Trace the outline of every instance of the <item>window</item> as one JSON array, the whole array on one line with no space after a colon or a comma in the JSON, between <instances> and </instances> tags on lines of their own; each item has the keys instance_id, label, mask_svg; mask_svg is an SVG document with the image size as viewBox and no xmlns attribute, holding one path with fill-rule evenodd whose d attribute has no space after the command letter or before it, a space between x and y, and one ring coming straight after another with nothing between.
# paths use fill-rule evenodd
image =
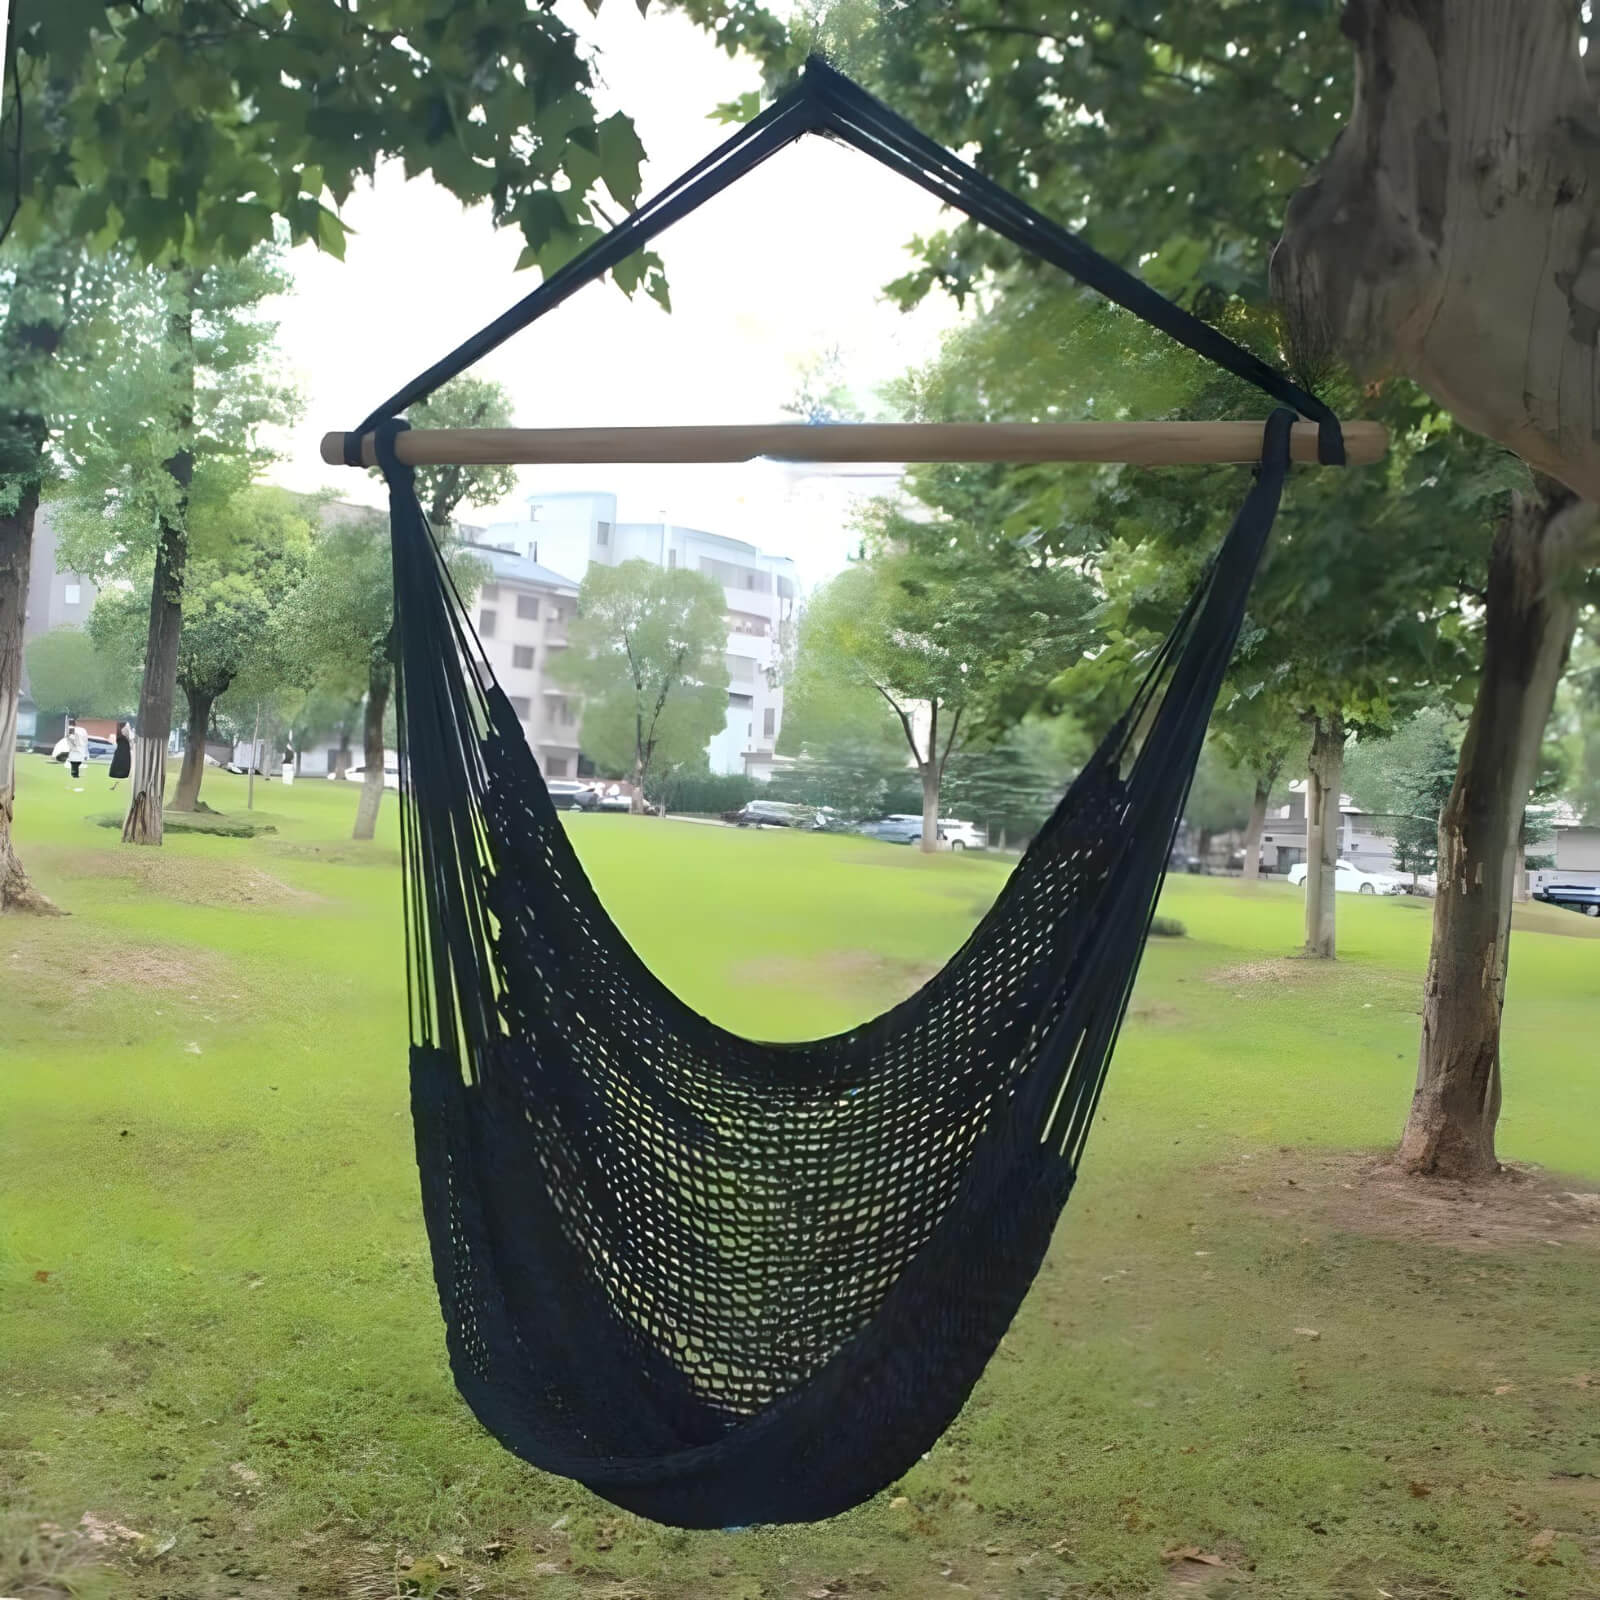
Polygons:
<instances>
[{"instance_id":1,"label":"window","mask_svg":"<svg viewBox=\"0 0 1600 1600\"><path fill-rule=\"evenodd\" d=\"M540 613L538 596L529 595L519 595L516 602L518 619L537 619Z\"/></svg>"},{"instance_id":2,"label":"window","mask_svg":"<svg viewBox=\"0 0 1600 1600\"><path fill-rule=\"evenodd\" d=\"M64 601L66 605L73 606L78 605L81 601L81 588L78 582L69 582L64 587Z\"/></svg>"},{"instance_id":3,"label":"window","mask_svg":"<svg viewBox=\"0 0 1600 1600\"><path fill-rule=\"evenodd\" d=\"M499 585L495 582L484 583L480 593L480 600L497 600L499 596Z\"/></svg>"},{"instance_id":4,"label":"window","mask_svg":"<svg viewBox=\"0 0 1600 1600\"><path fill-rule=\"evenodd\" d=\"M519 645L514 647L513 654L513 668L526 670L535 667L535 652L533 646Z\"/></svg>"},{"instance_id":5,"label":"window","mask_svg":"<svg viewBox=\"0 0 1600 1600\"><path fill-rule=\"evenodd\" d=\"M544 767L545 777L564 778L568 776L568 758L564 756L550 756L545 758Z\"/></svg>"},{"instance_id":6,"label":"window","mask_svg":"<svg viewBox=\"0 0 1600 1600\"><path fill-rule=\"evenodd\" d=\"M511 706L520 720L527 721L531 714L531 701L528 697L508 697Z\"/></svg>"},{"instance_id":7,"label":"window","mask_svg":"<svg viewBox=\"0 0 1600 1600\"><path fill-rule=\"evenodd\" d=\"M677 566L678 554L677 549L668 549L667 566L668 570L675 570Z\"/></svg>"},{"instance_id":8,"label":"window","mask_svg":"<svg viewBox=\"0 0 1600 1600\"><path fill-rule=\"evenodd\" d=\"M551 604L549 619L553 624L564 623L572 614L572 610L569 605L560 601L556 601Z\"/></svg>"},{"instance_id":9,"label":"window","mask_svg":"<svg viewBox=\"0 0 1600 1600\"><path fill-rule=\"evenodd\" d=\"M730 708L746 709L753 707L753 699L752 695L730 692L728 699Z\"/></svg>"},{"instance_id":10,"label":"window","mask_svg":"<svg viewBox=\"0 0 1600 1600\"><path fill-rule=\"evenodd\" d=\"M496 632L497 612L489 609L482 609L479 614L478 625L478 631L481 638L493 638Z\"/></svg>"},{"instance_id":11,"label":"window","mask_svg":"<svg viewBox=\"0 0 1600 1600\"><path fill-rule=\"evenodd\" d=\"M764 737L774 737L776 729L776 708L768 706L764 711L763 724L763 731Z\"/></svg>"},{"instance_id":12,"label":"window","mask_svg":"<svg viewBox=\"0 0 1600 1600\"><path fill-rule=\"evenodd\" d=\"M598 546L605 547L610 544L611 524L606 521L597 521L596 540Z\"/></svg>"},{"instance_id":13,"label":"window","mask_svg":"<svg viewBox=\"0 0 1600 1600\"><path fill-rule=\"evenodd\" d=\"M757 614L740 611L730 611L727 615L731 632L757 637L770 637L770 624L767 618Z\"/></svg>"}]
</instances>

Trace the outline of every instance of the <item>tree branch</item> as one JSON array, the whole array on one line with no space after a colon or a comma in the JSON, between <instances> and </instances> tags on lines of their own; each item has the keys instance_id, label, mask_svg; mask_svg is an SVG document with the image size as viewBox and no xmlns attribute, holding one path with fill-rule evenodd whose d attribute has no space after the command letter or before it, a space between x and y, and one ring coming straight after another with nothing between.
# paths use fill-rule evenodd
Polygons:
<instances>
[{"instance_id":1,"label":"tree branch","mask_svg":"<svg viewBox=\"0 0 1600 1600\"><path fill-rule=\"evenodd\" d=\"M901 707L882 685L874 682L873 686L889 705L900 721L914 760L920 768L923 764L923 757L917 747L910 719Z\"/></svg>"}]
</instances>

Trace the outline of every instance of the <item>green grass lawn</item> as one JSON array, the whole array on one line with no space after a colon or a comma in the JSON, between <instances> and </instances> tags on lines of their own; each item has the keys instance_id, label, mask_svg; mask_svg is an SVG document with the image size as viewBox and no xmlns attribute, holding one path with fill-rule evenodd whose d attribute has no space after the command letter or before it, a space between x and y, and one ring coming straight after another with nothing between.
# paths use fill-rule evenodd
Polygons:
<instances>
[{"instance_id":1,"label":"green grass lawn","mask_svg":"<svg viewBox=\"0 0 1600 1600\"><path fill-rule=\"evenodd\" d=\"M899 1486L858 1511L811 1529L687 1535L639 1522L499 1451L452 1390L419 1215L407 1108L397 855L392 802L372 846L348 843L355 789L318 780L256 786L255 839L174 833L161 851L124 849L95 819L116 808L100 768L73 794L58 767L24 757L17 833L28 867L71 917L0 923L0 1594L155 1597L690 1597L1203 1595L1569 1600L1600 1596L1600 1220L1569 1194L1600 1188L1600 949L1584 919L1535 907L1518 914L1507 1013L1502 1155L1558 1174L1428 1203L1363 1160L1398 1135L1413 1077L1429 919L1425 904L1341 898L1339 964L1292 963L1300 904L1293 890L1179 878L1162 904L1190 934L1152 943L1079 1186L1040 1281L961 1420ZM908 991L959 943L1005 878L1003 861L922 856L865 841L585 815L571 829L605 901L657 972L718 1022L770 1039L809 1036L851 1024ZM242 815L244 780L210 773L209 803Z\"/></svg>"}]
</instances>

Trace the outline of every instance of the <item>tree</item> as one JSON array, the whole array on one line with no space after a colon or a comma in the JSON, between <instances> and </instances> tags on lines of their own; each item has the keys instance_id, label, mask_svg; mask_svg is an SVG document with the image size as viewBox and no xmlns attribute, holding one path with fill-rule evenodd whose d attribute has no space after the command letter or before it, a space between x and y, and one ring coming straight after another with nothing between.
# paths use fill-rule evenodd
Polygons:
<instances>
[{"instance_id":1,"label":"tree","mask_svg":"<svg viewBox=\"0 0 1600 1600\"><path fill-rule=\"evenodd\" d=\"M84 716L121 715L132 702L129 679L121 664L98 648L89 631L66 624L36 637L28 644L25 655L32 699L40 709Z\"/></svg>"},{"instance_id":2,"label":"tree","mask_svg":"<svg viewBox=\"0 0 1600 1600\"><path fill-rule=\"evenodd\" d=\"M315 537L305 576L286 625L303 688L319 691L325 706L362 704L364 775L352 836L359 841L373 839L381 806L386 755L386 722L394 678L392 643L393 617L392 565L387 522L375 511L350 512L326 509L322 531ZM458 588L471 589L478 580L478 566L452 549L447 557Z\"/></svg>"},{"instance_id":3,"label":"tree","mask_svg":"<svg viewBox=\"0 0 1600 1600\"><path fill-rule=\"evenodd\" d=\"M567 629L569 644L557 668L560 682L583 696L583 738L586 751L601 767L628 773L634 786L634 813L642 810L644 785L661 769L697 759L726 722L729 677L724 657L727 632L724 591L710 577L681 568L666 570L639 559L611 567L591 565L581 584L577 615Z\"/></svg>"},{"instance_id":4,"label":"tree","mask_svg":"<svg viewBox=\"0 0 1600 1600\"><path fill-rule=\"evenodd\" d=\"M1050 817L1072 777L1091 753L1091 743L1071 718L1029 717L1009 731L994 744L958 749L946 770L942 805L953 815L964 815L985 827L991 846L1002 849L1009 843L1024 844Z\"/></svg>"},{"instance_id":5,"label":"tree","mask_svg":"<svg viewBox=\"0 0 1600 1600\"><path fill-rule=\"evenodd\" d=\"M1049 685L1083 652L1094 595L1088 583L1070 567L1041 560L1025 546L985 535L951 517L917 518L881 501L866 520L869 559L839 575L813 598L801 622L795 688L800 702L875 697L901 733L923 789L923 850L936 849L941 785L951 757L964 746L993 742L1045 701ZM917 479L923 493L936 492L931 479ZM942 498L958 498L948 483Z\"/></svg>"},{"instance_id":6,"label":"tree","mask_svg":"<svg viewBox=\"0 0 1600 1600\"><path fill-rule=\"evenodd\" d=\"M268 251L247 260L201 269L145 270L123 256L113 266L102 381L94 406L68 422L61 444L72 469L63 503L61 553L78 569L147 578L147 631L125 843L160 844L168 735L172 727L190 546L209 519L223 518L268 457L259 440L263 426L291 419L295 402L272 368L275 325L261 316L262 303L287 284Z\"/></svg>"},{"instance_id":7,"label":"tree","mask_svg":"<svg viewBox=\"0 0 1600 1600\"><path fill-rule=\"evenodd\" d=\"M0 477L16 486L0 495L0 908L48 906L30 887L11 848L12 756L20 674L20 629L34 514L48 472L47 443L58 412L45 392L71 316L75 242L129 248L145 263L194 267L248 255L286 228L291 239L342 254L346 229L335 209L384 160L400 158L410 176L425 172L467 204L488 203L496 223L519 226L528 244L520 263L549 272L597 235L606 201L630 207L637 200L643 151L630 120L619 112L600 119L592 106L595 70L571 29L550 11L515 0L487 0L465 9L445 0L364 0L360 8L323 0L286 8L266 0L151 0L130 7L102 0L64 7L28 0L11 8L0 102L0 146L12 155L0 171L0 240L27 245L1 334ZM640 286L667 303L659 260L646 253L618 266L615 279L628 292ZM186 452L172 455L180 500Z\"/></svg>"},{"instance_id":8,"label":"tree","mask_svg":"<svg viewBox=\"0 0 1600 1600\"><path fill-rule=\"evenodd\" d=\"M514 467L449 464L415 468L416 492L432 526L442 535L447 532L459 505L488 506L508 498L515 489L516 475ZM428 399L410 408L409 416L414 426L425 428L504 428L512 425L510 392L496 382L465 374L450 381Z\"/></svg>"},{"instance_id":9,"label":"tree","mask_svg":"<svg viewBox=\"0 0 1600 1600\"><path fill-rule=\"evenodd\" d=\"M394 679L392 572L387 525L375 516L363 516L330 530L318 544L307 587L302 623L306 662L311 669L305 687L323 689L323 714L344 712L361 702L364 769L362 790L352 837L359 840L373 839L384 793L386 725ZM417 469L417 494L438 536L447 543L455 513L462 503L487 504L505 498L514 486L514 470L505 467L448 465ZM502 426L510 422L509 396L501 385L465 375L450 382L411 412L422 427ZM479 566L456 550L449 557L453 577L462 590L477 586ZM331 719L341 734L340 774L345 770L350 716L340 713Z\"/></svg>"},{"instance_id":10,"label":"tree","mask_svg":"<svg viewBox=\"0 0 1600 1600\"><path fill-rule=\"evenodd\" d=\"M1600 198L1592 184L1586 131L1598 120L1581 46L1594 44L1594 22L1566 0L1467 0L1436 17L1380 0L1347 6L1341 28L1353 51L1356 84L1350 126L1288 209L1272 278L1302 348L1339 355L1363 372L1403 371L1466 424L1518 453L1535 472L1498 522L1491 549L1485 606L1483 670L1440 834L1440 868L1416 1090L1400 1150L1412 1171L1467 1178L1495 1170L1494 1130L1500 1103L1499 1035L1525 807L1537 774L1540 747L1600 545L1600 448L1595 441L1596 396L1569 376L1594 357L1589 233ZM1429 129L1426 159L1413 163L1417 132Z\"/></svg>"},{"instance_id":11,"label":"tree","mask_svg":"<svg viewBox=\"0 0 1600 1600\"><path fill-rule=\"evenodd\" d=\"M31 885L12 845L15 785L14 764L22 672L22 640L31 561L31 542L35 513L49 477L46 455L56 394L57 361L77 284L78 255L58 236L49 236L25 253L16 253L6 272L7 301L0 327L0 911L55 912L55 905Z\"/></svg>"},{"instance_id":12,"label":"tree","mask_svg":"<svg viewBox=\"0 0 1600 1600\"><path fill-rule=\"evenodd\" d=\"M1246 831L1242 869L1242 881L1253 882L1259 878L1261 849L1267 811L1272 794L1287 764L1305 748L1305 731L1293 707L1286 703L1281 693L1269 690L1251 696L1235 695L1213 719L1212 740L1233 767L1254 781Z\"/></svg>"},{"instance_id":13,"label":"tree","mask_svg":"<svg viewBox=\"0 0 1600 1600\"><path fill-rule=\"evenodd\" d=\"M274 691L291 672L292 646L287 631L309 552L311 528L291 497L277 490L251 488L196 527L185 584L185 620L175 659L175 681L187 703L186 740L182 765L169 809L182 812L196 811L203 779L205 747L217 701L237 684L255 696ZM136 590L102 595L91 618L91 628L107 646L138 658L143 600Z\"/></svg>"}]
</instances>

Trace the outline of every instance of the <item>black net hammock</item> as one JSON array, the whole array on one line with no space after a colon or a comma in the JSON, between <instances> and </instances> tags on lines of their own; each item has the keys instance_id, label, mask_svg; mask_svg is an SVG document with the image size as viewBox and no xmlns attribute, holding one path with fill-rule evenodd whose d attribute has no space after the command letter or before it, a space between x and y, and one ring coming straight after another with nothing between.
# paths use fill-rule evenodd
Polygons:
<instances>
[{"instance_id":1,"label":"black net hammock","mask_svg":"<svg viewBox=\"0 0 1600 1600\"><path fill-rule=\"evenodd\" d=\"M836 71L813 61L797 87L468 343L374 411L347 440L350 465L370 432L390 489L413 1114L424 1211L455 1381L476 1416L510 1451L658 1523L715 1528L821 1519L851 1507L897 1480L954 1420L1027 1293L1073 1185L1206 729L1285 481L1295 415L1317 422L1322 461L1343 460L1340 425L1325 405L938 146ZM396 451L401 412L784 145L811 131L846 141L1265 390L1281 404L1266 423L1259 466L1236 520L1121 719L1075 780L968 941L920 991L864 1025L814 1042L771 1044L736 1036L699 1015L654 977L607 914L576 858L514 711L488 667Z\"/></svg>"}]
</instances>

